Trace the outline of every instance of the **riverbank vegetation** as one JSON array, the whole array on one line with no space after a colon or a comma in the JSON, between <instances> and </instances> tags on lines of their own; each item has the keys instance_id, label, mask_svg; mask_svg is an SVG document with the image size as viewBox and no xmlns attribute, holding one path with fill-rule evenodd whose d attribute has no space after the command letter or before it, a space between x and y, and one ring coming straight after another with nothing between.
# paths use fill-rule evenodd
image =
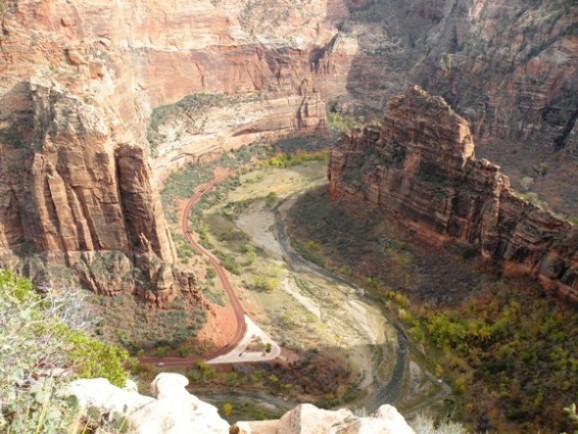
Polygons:
<instances>
[{"instance_id":1,"label":"riverbank vegetation","mask_svg":"<svg viewBox=\"0 0 578 434\"><path fill-rule=\"evenodd\" d=\"M307 400L316 402L319 406L327 408L350 401L355 395L356 389L347 386L352 382L350 369L341 361L334 357L322 354L318 349L301 350L293 349L295 355L299 355L294 362L286 363L259 363L241 364L223 367L209 365L199 360L186 374L190 381L199 391L216 389L229 388L234 390L241 389L249 391L269 391L299 401Z\"/></svg>"}]
</instances>

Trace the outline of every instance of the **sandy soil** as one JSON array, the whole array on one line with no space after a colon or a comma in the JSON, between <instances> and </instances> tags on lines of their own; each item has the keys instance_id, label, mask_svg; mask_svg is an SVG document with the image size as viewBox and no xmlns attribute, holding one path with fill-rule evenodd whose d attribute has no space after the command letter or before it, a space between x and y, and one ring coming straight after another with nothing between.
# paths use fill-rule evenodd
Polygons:
<instances>
[{"instance_id":1,"label":"sandy soil","mask_svg":"<svg viewBox=\"0 0 578 434\"><path fill-rule=\"evenodd\" d=\"M370 346L383 344L394 334L386 332L387 325L381 311L377 308L368 304L356 295L355 291L350 288L344 288L339 284L304 271L287 272L277 292L261 298L273 325L271 332L280 337L282 341L287 341L310 347L336 349L349 353L349 359L355 370L362 376L361 387L367 387L373 380L375 371L373 350ZM270 228L275 219L271 210L255 208L244 214L242 228L250 235L257 232L263 234L262 227ZM282 255L282 247L269 228L264 235L252 241L269 251Z\"/></svg>"},{"instance_id":2,"label":"sandy soil","mask_svg":"<svg viewBox=\"0 0 578 434\"><path fill-rule=\"evenodd\" d=\"M312 299L308 297L302 295L295 283L293 279L287 278L282 282L282 287L285 292L290 295L317 318L319 320L321 320L321 309L317 303Z\"/></svg>"},{"instance_id":3,"label":"sandy soil","mask_svg":"<svg viewBox=\"0 0 578 434\"><path fill-rule=\"evenodd\" d=\"M249 235L253 244L266 250L275 258L282 258L283 252L276 238L272 229L275 224L275 218L273 213L264 206L264 202L260 201L252 205L247 213L242 214L238 219L236 223L239 228Z\"/></svg>"},{"instance_id":4,"label":"sandy soil","mask_svg":"<svg viewBox=\"0 0 578 434\"><path fill-rule=\"evenodd\" d=\"M219 167L219 166L215 168L213 172L214 176L214 180L218 182L225 179L230 176L232 172L229 168Z\"/></svg>"},{"instance_id":5,"label":"sandy soil","mask_svg":"<svg viewBox=\"0 0 578 434\"><path fill-rule=\"evenodd\" d=\"M233 310L230 306L222 306L215 304L210 304L210 310L207 316L207 321L205 325L198 335L198 339L202 342L209 342L217 348L222 347L229 343L236 331L236 325L235 314Z\"/></svg>"}]
</instances>

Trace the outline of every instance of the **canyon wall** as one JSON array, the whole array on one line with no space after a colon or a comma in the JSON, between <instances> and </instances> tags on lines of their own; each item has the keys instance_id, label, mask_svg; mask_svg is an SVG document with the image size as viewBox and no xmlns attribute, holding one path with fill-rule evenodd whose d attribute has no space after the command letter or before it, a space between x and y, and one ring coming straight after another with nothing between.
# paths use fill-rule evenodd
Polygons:
<instances>
[{"instance_id":1,"label":"canyon wall","mask_svg":"<svg viewBox=\"0 0 578 434\"><path fill-rule=\"evenodd\" d=\"M358 45L362 50L354 61L350 72L351 88L374 95L401 91L407 81L416 83L432 93L441 95L470 122L475 136L484 143L501 142L519 143L526 140L535 146L551 145L559 150L565 147L576 149L576 121L578 114L578 102L575 97L578 91L578 3L566 0L542 1L431 0L411 1L389 1L359 0L349 2L350 15L347 24L358 31ZM378 83L368 78L379 73L375 67L379 62L387 83Z\"/></svg>"},{"instance_id":2,"label":"canyon wall","mask_svg":"<svg viewBox=\"0 0 578 434\"><path fill-rule=\"evenodd\" d=\"M98 108L64 92L52 83L32 79L18 90L19 111L14 123L1 131L5 145L1 148L0 175L0 256L5 265L33 276L50 267L67 267L76 271L77 282L97 293L108 294L138 292L151 301L161 303L175 297L180 290L194 291L194 277L173 268L174 258L170 237L165 226L159 196L151 182L151 174L145 151L140 147L126 143L112 143L105 116Z\"/></svg>"},{"instance_id":3,"label":"canyon wall","mask_svg":"<svg viewBox=\"0 0 578 434\"><path fill-rule=\"evenodd\" d=\"M195 291L194 275L179 270L157 193L160 184L171 171L206 153L223 151L265 138L270 138L293 132L310 133L324 130L325 114L324 97L344 91L351 57L348 46L335 40L334 20L347 12L345 6L329 7L332 1L303 1L306 12L290 4L270 6L268 2L240 1L137 1L131 2L43 0L19 0L2 9L2 33L0 37L0 203L0 266L17 269L41 282L66 269L83 286L104 294L137 293L158 304L175 298L179 291Z\"/></svg>"},{"instance_id":4,"label":"canyon wall","mask_svg":"<svg viewBox=\"0 0 578 434\"><path fill-rule=\"evenodd\" d=\"M326 104L333 111L380 111L390 97L414 82L449 99L460 113L469 120L485 154L492 154L518 179L538 166L550 163L548 176L534 177L540 194L556 185L556 194L549 194L564 212L578 212L575 183L557 182L576 173L577 61L577 4L567 0L545 2L465 0L305 0L277 3L266 0L136 0L132 2L44 0L19 0L6 3L1 16L0 49L0 201L0 265L15 267L32 276L49 266L73 267L84 285L103 293L162 288L189 290L194 277L177 271L166 226L156 198L159 186L170 172L200 156L291 133L307 134L324 131Z\"/></svg>"},{"instance_id":5,"label":"canyon wall","mask_svg":"<svg viewBox=\"0 0 578 434\"><path fill-rule=\"evenodd\" d=\"M508 0L410 0L352 0L348 2L350 15L340 30L357 38L358 54L352 62L348 80L352 96L382 114L390 97L402 92L409 84L417 84L429 92L443 97L469 122L478 144L478 153L500 164L515 187L536 194L558 212L578 216L578 187L567 179L578 176L578 98L578 2L565 0L542 1Z\"/></svg>"},{"instance_id":6,"label":"canyon wall","mask_svg":"<svg viewBox=\"0 0 578 434\"><path fill-rule=\"evenodd\" d=\"M497 265L510 275L529 275L538 279L547 289L558 290L574 299L578 297L578 227L525 199L510 187L509 179L499 171L499 167L484 159L476 159L472 135L467 121L455 113L442 98L432 96L414 85L404 94L391 100L381 126L370 127L344 137L332 148L328 167L329 193L334 200L351 197L362 198L372 205L381 207L418 237L432 244L456 243L479 252L486 263Z\"/></svg>"}]
</instances>

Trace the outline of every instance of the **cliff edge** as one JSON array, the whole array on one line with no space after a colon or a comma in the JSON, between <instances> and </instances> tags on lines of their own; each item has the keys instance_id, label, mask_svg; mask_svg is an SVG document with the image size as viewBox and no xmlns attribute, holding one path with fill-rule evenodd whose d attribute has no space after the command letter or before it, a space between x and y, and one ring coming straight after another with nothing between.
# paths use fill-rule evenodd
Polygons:
<instances>
[{"instance_id":1,"label":"cliff edge","mask_svg":"<svg viewBox=\"0 0 578 434\"><path fill-rule=\"evenodd\" d=\"M382 208L415 233L417 237L434 244L453 242L478 251L487 264L495 264L510 275L529 275L538 279L544 287L550 290L558 290L574 299L578 297L578 227L531 202L511 189L508 177L501 173L498 166L484 159L476 160L474 145L468 123L453 111L442 98L430 95L414 85L406 93L391 100L381 126L373 126L343 136L331 151L328 172L330 196L336 200L354 196Z\"/></svg>"}]
</instances>

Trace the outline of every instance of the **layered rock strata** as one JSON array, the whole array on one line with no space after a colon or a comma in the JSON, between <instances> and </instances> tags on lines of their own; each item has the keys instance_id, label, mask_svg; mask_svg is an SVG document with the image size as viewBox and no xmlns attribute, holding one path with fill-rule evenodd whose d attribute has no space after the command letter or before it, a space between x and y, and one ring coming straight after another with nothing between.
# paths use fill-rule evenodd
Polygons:
<instances>
[{"instance_id":1,"label":"layered rock strata","mask_svg":"<svg viewBox=\"0 0 578 434\"><path fill-rule=\"evenodd\" d=\"M205 154L224 151L261 139L294 132L309 133L324 129L325 109L323 97L344 91L350 58L347 47L336 41L335 21L348 12L340 2L311 0L304 2L307 14L290 4L271 5L267 2L210 0L161 2L146 0L132 2L19 0L2 9L0 43L0 266L20 270L41 282L55 270L69 269L73 281L102 294L137 293L157 302L169 301L181 291L194 291L194 276L174 269L175 258L158 199L158 186L172 170ZM300 28L300 37L294 38L295 28ZM339 5L330 11L328 3Z\"/></svg>"},{"instance_id":2,"label":"layered rock strata","mask_svg":"<svg viewBox=\"0 0 578 434\"><path fill-rule=\"evenodd\" d=\"M499 142L507 146L530 140L535 147L576 147L576 135L578 76L578 4L564 0L528 3L522 0L504 1L441 1L389 2L360 0L350 3L350 23L359 30L358 43L363 49L354 62L350 76L353 87L374 94L380 89L392 90L406 82L404 78L420 84L426 90L443 96L469 121L476 136L485 144ZM386 83L376 87L380 76L387 79ZM363 26L372 30L361 35ZM364 84L359 82L363 75L366 79ZM381 71L376 67L381 62Z\"/></svg>"},{"instance_id":3,"label":"layered rock strata","mask_svg":"<svg viewBox=\"0 0 578 434\"><path fill-rule=\"evenodd\" d=\"M19 119L3 137L8 143L3 146L0 164L0 222L0 250L3 262L14 268L24 267L24 271L33 276L43 268L65 266L75 271L81 284L99 294L140 293L147 299L160 303L172 299L181 291L195 291L193 278L173 268L174 257L169 235L166 228L158 194L151 182L151 174L146 152L140 147L126 143L113 143L105 115L97 108L82 101L50 84L32 81L28 86L29 97L20 109ZM18 265L17 257L25 258Z\"/></svg>"},{"instance_id":4,"label":"layered rock strata","mask_svg":"<svg viewBox=\"0 0 578 434\"><path fill-rule=\"evenodd\" d=\"M578 216L578 187L567 179L578 176L578 136L578 2L562 0L528 2L523 0L472 1L468 0L404 1L358 0L348 2L350 15L341 28L344 33L357 36L358 53L349 71L348 86L352 94L382 113L390 97L400 93L411 83L416 83L429 92L443 97L468 121L479 145L477 153L504 167L516 188L537 194L557 211L570 215Z\"/></svg>"},{"instance_id":5,"label":"layered rock strata","mask_svg":"<svg viewBox=\"0 0 578 434\"><path fill-rule=\"evenodd\" d=\"M152 148L155 158L151 162L155 177L162 181L168 172L206 152L228 150L263 138L298 131L308 133L324 127L325 117L325 98L345 92L349 66L354 56L349 42L340 40L335 24L347 16L347 7L336 0L305 0L299 9L293 5L261 1L203 0L192 3L184 0L165 2L142 0L126 3L21 0L15 12L5 19L2 41L4 76L0 86L0 95L8 93L13 104L0 112L0 117L7 116L26 95L19 92L18 84L27 82L30 77L40 76L58 84L69 93L105 111L107 124L117 141L141 144ZM178 104L189 109L184 111L169 109Z\"/></svg>"},{"instance_id":6,"label":"layered rock strata","mask_svg":"<svg viewBox=\"0 0 578 434\"><path fill-rule=\"evenodd\" d=\"M578 153L576 93L578 89L576 3L563 0L545 2L507 1L300 0L296 2L272 2L268 0L136 0L131 2L46 0L18 0L2 8L0 39L0 173L3 209L0 232L0 266L14 266L18 256L29 258L19 267L32 276L43 267L79 264L86 285L99 291L116 292L132 288L169 287L172 259L161 233L166 233L162 219L151 225L151 215L159 216L158 210L144 212L143 221L133 221L130 206L120 205L131 194L134 202L148 202L171 171L201 156L292 132L307 133L324 129L326 102L347 94L345 106L353 100L377 108L411 80L447 97L472 123L476 135L495 148L511 138L521 156L525 149L544 149ZM125 149L143 149L142 161L148 168L138 178L151 189L142 198L118 188L120 160L128 158ZM156 260L138 260L144 248L132 242L143 233ZM576 164L550 164L550 173L573 173ZM60 140L43 140L52 124L58 124ZM572 182L555 187L571 199L575 196ZM78 116L89 130L66 130L65 125L78 125ZM41 86L59 101L38 97ZM93 199L73 193L91 190ZM336 102L335 110L347 110ZM152 262L152 276L146 263Z\"/></svg>"},{"instance_id":7,"label":"layered rock strata","mask_svg":"<svg viewBox=\"0 0 578 434\"><path fill-rule=\"evenodd\" d=\"M574 298L578 298L578 227L525 199L511 188L507 177L499 172L499 167L484 159L475 159L472 135L467 122L455 113L443 99L430 95L417 87L411 87L406 93L391 100L381 126L369 127L343 137L332 149L328 168L329 192L333 199L352 197L362 198L372 205L380 207L415 232L417 236L432 243L456 242L477 250L487 263L496 264L510 274L535 276L547 289L558 289Z\"/></svg>"}]
</instances>

